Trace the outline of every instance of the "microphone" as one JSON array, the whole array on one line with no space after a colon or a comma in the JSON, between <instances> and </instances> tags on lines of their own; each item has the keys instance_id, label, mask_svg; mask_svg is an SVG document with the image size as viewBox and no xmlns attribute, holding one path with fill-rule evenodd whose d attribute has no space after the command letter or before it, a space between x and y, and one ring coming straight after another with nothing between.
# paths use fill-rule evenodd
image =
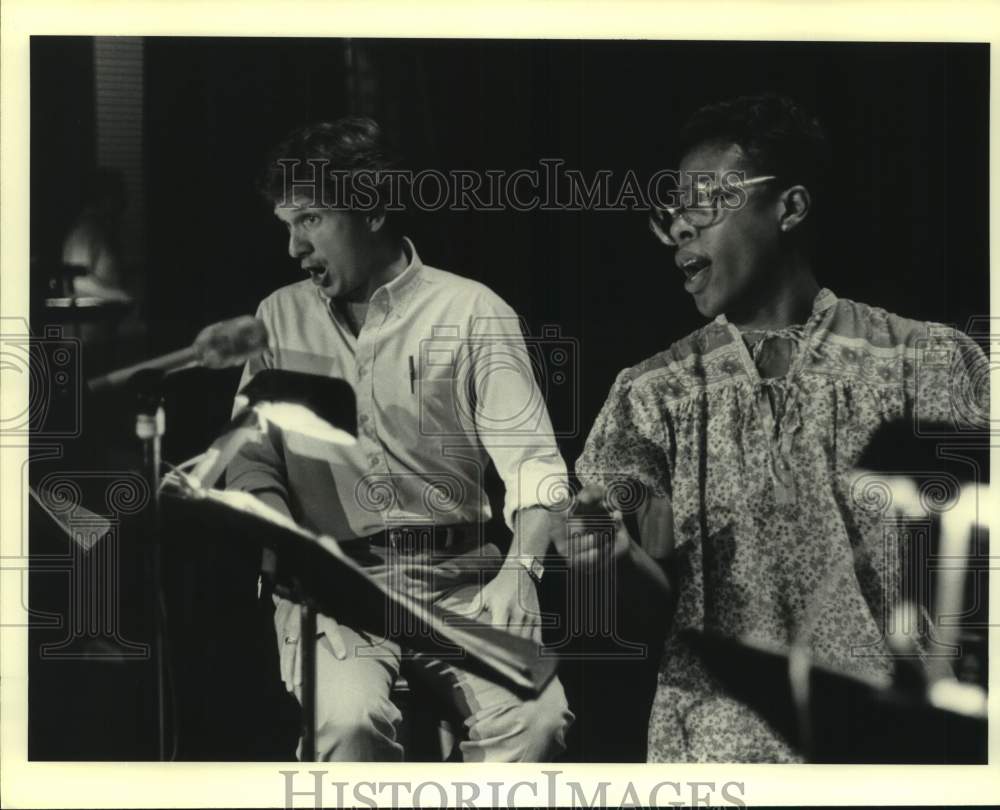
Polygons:
<instances>
[{"instance_id":1,"label":"microphone","mask_svg":"<svg viewBox=\"0 0 1000 810\"><path fill-rule=\"evenodd\" d=\"M210 325L199 332L191 346L110 373L90 380L87 387L94 393L126 384L136 373L147 371L158 371L168 373L188 368L199 367L218 369L239 365L263 353L269 347L269 336L266 326L260 319L249 316L243 316Z\"/></svg>"}]
</instances>

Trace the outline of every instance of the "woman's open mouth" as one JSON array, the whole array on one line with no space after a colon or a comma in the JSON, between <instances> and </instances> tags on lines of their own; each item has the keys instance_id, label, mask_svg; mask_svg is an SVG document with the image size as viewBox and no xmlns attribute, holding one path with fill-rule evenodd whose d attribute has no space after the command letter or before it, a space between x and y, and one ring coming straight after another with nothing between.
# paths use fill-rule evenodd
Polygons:
<instances>
[{"instance_id":1,"label":"woman's open mouth","mask_svg":"<svg viewBox=\"0 0 1000 810\"><path fill-rule=\"evenodd\" d=\"M678 257L677 264L685 276L684 288L689 293L696 294L706 287L711 270L711 262L708 258L691 254Z\"/></svg>"}]
</instances>

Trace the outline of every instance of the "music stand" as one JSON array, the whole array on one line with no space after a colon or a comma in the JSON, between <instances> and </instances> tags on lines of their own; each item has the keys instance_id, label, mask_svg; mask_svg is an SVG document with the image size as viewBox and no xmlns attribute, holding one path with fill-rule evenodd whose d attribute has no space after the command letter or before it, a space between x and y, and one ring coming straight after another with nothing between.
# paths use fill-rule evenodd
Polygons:
<instances>
[{"instance_id":1,"label":"music stand","mask_svg":"<svg viewBox=\"0 0 1000 810\"><path fill-rule=\"evenodd\" d=\"M889 679L851 674L808 660L798 660L796 650L726 637L716 633L687 630L681 635L731 696L755 710L779 735L814 762L848 764L982 764L986 762L987 728L985 712L965 709L963 700L938 699L933 692L924 695L902 690Z\"/></svg>"},{"instance_id":2,"label":"music stand","mask_svg":"<svg viewBox=\"0 0 1000 810\"><path fill-rule=\"evenodd\" d=\"M303 612L302 729L302 761L315 756L315 616L320 611L376 635L390 637L412 650L447 659L461 658L463 667L529 698L538 695L555 674L557 658L537 656L537 643L414 598L371 576L361 564L348 555L334 539L315 534L246 492L199 488L188 485L183 479L171 478L164 489L173 515L211 529L204 533L219 543L242 544L248 540L277 554L283 579L295 581L295 599ZM313 626L307 629L305 619L310 618Z\"/></svg>"},{"instance_id":3,"label":"music stand","mask_svg":"<svg viewBox=\"0 0 1000 810\"><path fill-rule=\"evenodd\" d=\"M356 404L353 389L344 380L281 369L262 369L237 394L237 414L192 472L188 480L194 488L211 488L218 480L241 447L248 442L260 441L272 421L281 429L294 429L337 444L354 444L357 430ZM315 648L316 638L316 610L313 600L298 588L293 595L301 610L301 638L303 658L302 711L303 761L315 760L315 704L316 682Z\"/></svg>"},{"instance_id":4,"label":"music stand","mask_svg":"<svg viewBox=\"0 0 1000 810\"><path fill-rule=\"evenodd\" d=\"M344 380L284 370L266 369L258 373L240 392L242 408L188 478L196 486L212 486L221 476L229 462L243 444L254 440L273 423L281 427L311 430L322 438L338 443L353 443L356 432L356 409L353 390ZM162 578L161 493L163 488L161 447L166 425L162 385L171 372L145 367L129 375L125 383L136 400L136 435L142 443L143 473L152 496L146 511L147 539L155 602L153 614L153 648L156 661L156 678L158 725L158 753L161 761L167 760L167 719L168 647L166 602ZM303 600L303 626L313 628L311 638L315 639L315 615L310 604ZM310 683L310 701L315 699L315 678Z\"/></svg>"},{"instance_id":5,"label":"music stand","mask_svg":"<svg viewBox=\"0 0 1000 810\"><path fill-rule=\"evenodd\" d=\"M344 618L376 634L390 627L384 616L391 609L410 632L398 640L411 649L444 657L463 656L463 666L523 694L536 696L555 674L556 658L539 658L536 643L421 602L392 590L367 574L363 567L343 552L334 538L316 535L247 493L211 489L242 445L255 439L273 423L280 429L297 431L338 444L352 444L356 433L356 408L353 390L344 380L269 368L256 374L238 394L237 403L241 410L197 466L171 493L178 496L177 502L194 509L191 516L200 522L219 520L225 526L212 535L223 537L254 538L257 544L276 553L282 567L295 582L294 599L300 606L302 622L302 761L315 760L316 618L318 611Z\"/></svg>"}]
</instances>

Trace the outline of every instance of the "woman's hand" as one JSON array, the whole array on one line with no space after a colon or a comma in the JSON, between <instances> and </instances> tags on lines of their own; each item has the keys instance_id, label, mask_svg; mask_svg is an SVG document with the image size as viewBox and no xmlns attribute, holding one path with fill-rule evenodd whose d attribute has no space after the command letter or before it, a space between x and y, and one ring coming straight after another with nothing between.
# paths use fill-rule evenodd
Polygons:
<instances>
[{"instance_id":1,"label":"woman's hand","mask_svg":"<svg viewBox=\"0 0 1000 810\"><path fill-rule=\"evenodd\" d=\"M630 557L635 543L624 523L622 513L616 509L608 511L605 488L591 485L584 488L575 498L567 520L567 530L560 549L557 541L557 549L575 567L589 567Z\"/></svg>"}]
</instances>

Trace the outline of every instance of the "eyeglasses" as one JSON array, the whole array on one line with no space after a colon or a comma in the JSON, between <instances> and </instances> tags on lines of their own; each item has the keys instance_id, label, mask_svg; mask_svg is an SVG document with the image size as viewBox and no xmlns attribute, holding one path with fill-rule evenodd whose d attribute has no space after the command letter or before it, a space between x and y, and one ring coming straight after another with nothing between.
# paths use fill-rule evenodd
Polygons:
<instances>
[{"instance_id":1,"label":"eyeglasses","mask_svg":"<svg viewBox=\"0 0 1000 810\"><path fill-rule=\"evenodd\" d=\"M738 205L732 204L731 200L734 195L734 189L747 189L778 178L768 175L739 180L726 181L721 186L709 187L694 187L688 194L695 199L692 204L660 208L653 207L649 219L650 228L660 241L666 245L676 248L677 242L670 236L670 231L676 219L681 219L692 228L699 231L717 224L722 220L727 212L742 205L743 197L735 194L740 201ZM725 198L729 198L728 204L723 204Z\"/></svg>"}]
</instances>

